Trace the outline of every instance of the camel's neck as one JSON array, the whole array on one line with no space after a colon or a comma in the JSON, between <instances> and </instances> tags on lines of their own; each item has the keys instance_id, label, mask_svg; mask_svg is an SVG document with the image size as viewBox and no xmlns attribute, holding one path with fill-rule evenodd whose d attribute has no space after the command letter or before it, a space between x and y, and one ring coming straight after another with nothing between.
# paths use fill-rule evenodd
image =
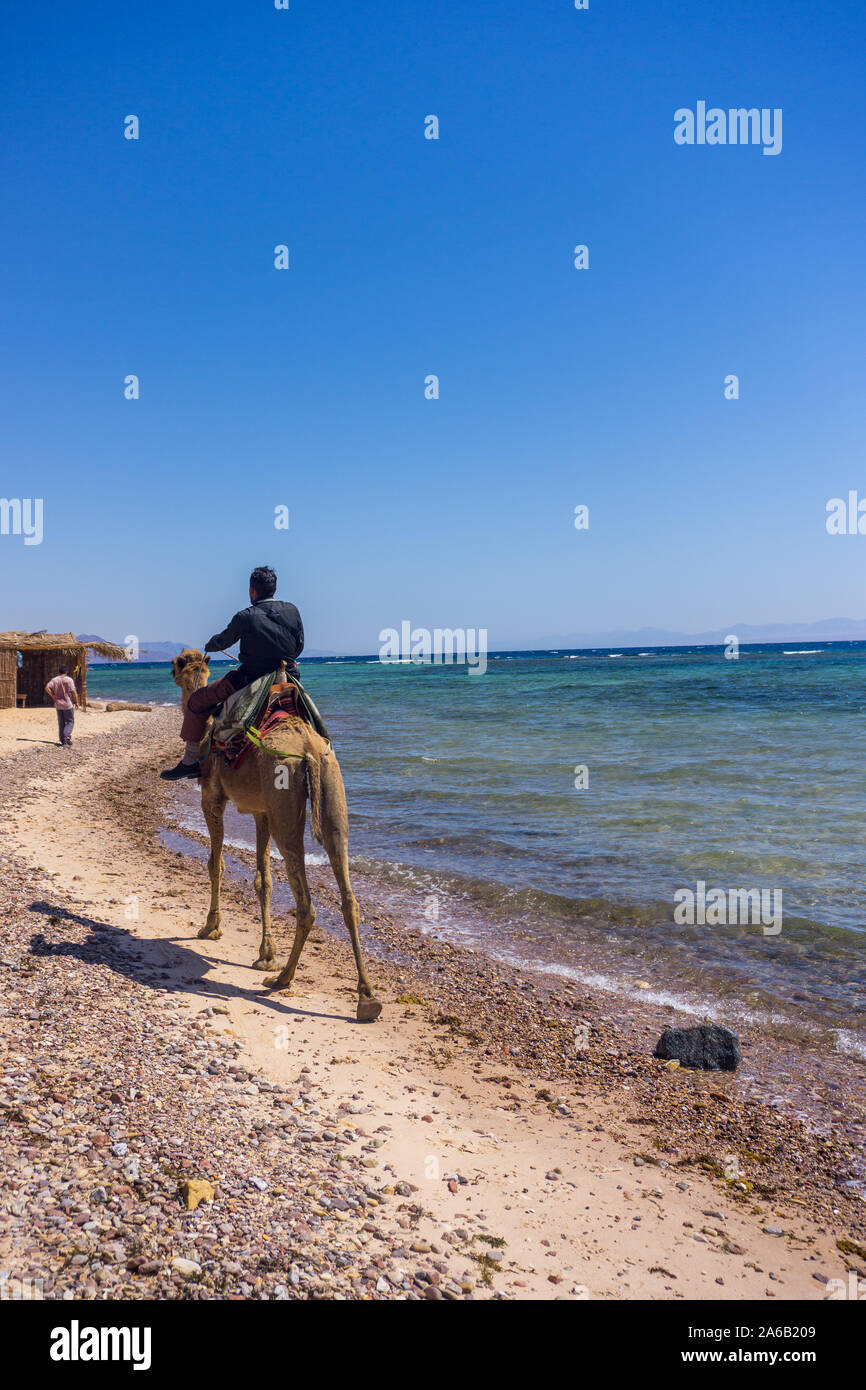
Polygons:
<instances>
[{"instance_id":1,"label":"camel's neck","mask_svg":"<svg viewBox=\"0 0 866 1390\"><path fill-rule=\"evenodd\" d=\"M207 684L209 675L209 671L205 673L204 679L202 679L200 669L194 673L190 673L189 677L183 681L182 688L182 708L185 713L190 695L196 690Z\"/></svg>"}]
</instances>

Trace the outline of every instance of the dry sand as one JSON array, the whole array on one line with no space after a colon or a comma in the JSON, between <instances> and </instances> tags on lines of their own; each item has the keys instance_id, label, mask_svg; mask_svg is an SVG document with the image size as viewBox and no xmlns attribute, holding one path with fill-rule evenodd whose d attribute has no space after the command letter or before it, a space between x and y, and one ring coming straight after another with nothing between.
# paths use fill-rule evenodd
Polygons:
<instances>
[{"instance_id":1,"label":"dry sand","mask_svg":"<svg viewBox=\"0 0 866 1390\"><path fill-rule=\"evenodd\" d=\"M0 709L0 758L38 746L45 747L53 745L60 752L56 712L52 708L14 709ZM106 713L102 704L89 705L87 710L75 709L74 740L128 726L131 716L125 712Z\"/></svg>"},{"instance_id":2,"label":"dry sand","mask_svg":"<svg viewBox=\"0 0 866 1390\"><path fill-rule=\"evenodd\" d=\"M259 939L253 886L227 885L221 941L196 940L208 906L205 865L172 852L155 831L160 800L172 793L155 776L177 751L174 712L77 714L74 750L53 748L54 711L0 711L0 771L5 806L0 855L38 885L58 910L147 944L137 989L172 1001L223 1043L231 1039L248 1073L280 1088L291 1104L301 1078L325 1117L363 1112L363 1137L343 1162L374 1191L387 1267L401 1275L378 1289L360 1266L339 1297L424 1297L426 1275L410 1277L419 1262L454 1296L595 1299L824 1299L827 1278L845 1278L852 1261L835 1244L862 1220L862 1198L830 1194L830 1211L812 1212L801 1200L758 1200L694 1166L634 1161L648 1141L628 1128L636 1102L626 1092L604 1095L560 1079L539 1099L547 1084L543 1067L512 1069L506 1078L475 1039L457 1036L443 1048L443 1030L425 1001L397 1003L408 969L377 961L373 972L386 1008L378 1024L355 1024L353 976L348 944L327 934L306 949L291 996L267 994L260 974L250 969ZM241 1147L231 1155L240 1170L257 1171L258 1155ZM276 921L279 956L288 952L290 922ZM351 1225L365 1246L361 1215L342 1221L336 1248ZM177 1273L155 1296L186 1296ZM247 1272L235 1275L242 1292L254 1282ZM73 1002L80 1017L90 1005L81 997ZM305 1149L305 1163L328 1147ZM14 1240L4 1253L15 1270Z\"/></svg>"}]
</instances>

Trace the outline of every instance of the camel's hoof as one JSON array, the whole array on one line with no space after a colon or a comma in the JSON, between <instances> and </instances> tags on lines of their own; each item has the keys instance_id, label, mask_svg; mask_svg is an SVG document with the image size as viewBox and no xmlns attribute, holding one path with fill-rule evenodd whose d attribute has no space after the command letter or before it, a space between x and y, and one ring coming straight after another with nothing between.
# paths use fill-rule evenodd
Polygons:
<instances>
[{"instance_id":1,"label":"camel's hoof","mask_svg":"<svg viewBox=\"0 0 866 1390\"><path fill-rule=\"evenodd\" d=\"M263 958L261 957L252 963L252 969L263 971L273 970L275 962L273 958Z\"/></svg>"},{"instance_id":2,"label":"camel's hoof","mask_svg":"<svg viewBox=\"0 0 866 1390\"><path fill-rule=\"evenodd\" d=\"M364 997L360 997L358 1004L356 1016L357 1021L362 1022L371 1022L377 1020L381 1013L383 1007L381 1002L377 998Z\"/></svg>"},{"instance_id":3,"label":"camel's hoof","mask_svg":"<svg viewBox=\"0 0 866 1390\"><path fill-rule=\"evenodd\" d=\"M281 991L288 993L290 988L289 986L281 985L279 975L274 975L267 977L263 984L270 989Z\"/></svg>"},{"instance_id":4,"label":"camel's hoof","mask_svg":"<svg viewBox=\"0 0 866 1390\"><path fill-rule=\"evenodd\" d=\"M198 939L204 939L217 940L221 938L223 934L221 928L217 926L213 928L206 926L199 930L197 934Z\"/></svg>"}]
</instances>

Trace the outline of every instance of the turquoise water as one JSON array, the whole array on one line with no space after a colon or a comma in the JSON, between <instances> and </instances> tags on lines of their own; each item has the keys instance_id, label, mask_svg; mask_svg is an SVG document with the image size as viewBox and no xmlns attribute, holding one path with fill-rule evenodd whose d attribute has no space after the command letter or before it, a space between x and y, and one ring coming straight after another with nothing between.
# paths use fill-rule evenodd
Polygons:
<instances>
[{"instance_id":1,"label":"turquoise water","mask_svg":"<svg viewBox=\"0 0 866 1390\"><path fill-rule=\"evenodd\" d=\"M427 919L557 968L593 959L598 968L662 973L671 987L753 991L841 1027L856 1027L863 1001L866 912L863 869L866 643L837 643L797 656L778 646L742 648L739 660L726 660L721 648L490 656L486 675L469 675L464 667L383 665L372 659L303 662L301 676L329 724L346 781L352 818L352 847L360 867L427 901ZM781 891L784 917L779 935L766 936L759 926L719 927L675 925L674 894L701 881L711 888ZM178 695L167 666L93 667L88 682L91 695L174 702ZM586 789L574 788L577 766L586 767Z\"/></svg>"}]
</instances>

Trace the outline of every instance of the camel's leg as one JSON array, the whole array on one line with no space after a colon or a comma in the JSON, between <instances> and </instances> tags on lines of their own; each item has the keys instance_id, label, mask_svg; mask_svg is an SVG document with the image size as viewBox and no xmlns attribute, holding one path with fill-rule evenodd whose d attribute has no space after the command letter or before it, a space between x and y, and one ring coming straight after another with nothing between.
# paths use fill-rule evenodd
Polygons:
<instances>
[{"instance_id":1,"label":"camel's leg","mask_svg":"<svg viewBox=\"0 0 866 1390\"><path fill-rule=\"evenodd\" d=\"M382 1012L382 1004L375 995L366 968L360 943L359 930L360 915L358 905L350 884L347 853L345 848L332 850L325 835L325 845L340 892L342 914L349 934L358 974L358 1002L356 1016L358 1021L365 1022L375 1021Z\"/></svg>"},{"instance_id":2,"label":"camel's leg","mask_svg":"<svg viewBox=\"0 0 866 1390\"><path fill-rule=\"evenodd\" d=\"M350 883L348 856L348 821L342 777L339 767L334 764L327 768L323 777L322 838L340 893L342 914L349 934L358 974L358 1003L356 1017L361 1022L375 1021L382 1012L382 1004L376 997L366 969L359 936L359 908Z\"/></svg>"},{"instance_id":3,"label":"camel's leg","mask_svg":"<svg viewBox=\"0 0 866 1390\"><path fill-rule=\"evenodd\" d=\"M299 960L308 936L315 922L315 915L305 871L302 832L299 850L277 840L278 846L284 858L287 874L296 902L296 924L294 940L288 960L278 976L269 977L266 983L276 989L289 991Z\"/></svg>"},{"instance_id":4,"label":"camel's leg","mask_svg":"<svg viewBox=\"0 0 866 1390\"><path fill-rule=\"evenodd\" d=\"M267 815L263 813L255 813L256 837L256 864L255 887L260 907L262 927L262 934L258 957L253 964L253 969L266 970L273 969L276 961L276 949L271 935L270 916L270 906L272 887L272 880L269 849L270 845L270 831Z\"/></svg>"},{"instance_id":5,"label":"camel's leg","mask_svg":"<svg viewBox=\"0 0 866 1390\"><path fill-rule=\"evenodd\" d=\"M211 887L211 901L206 924L198 933L199 938L217 940L223 935L220 926L220 894L221 882L225 866L222 854L224 835L224 813L226 801L220 789L216 795L209 795L207 788L203 786L202 808L210 836L210 852L208 863Z\"/></svg>"}]
</instances>

